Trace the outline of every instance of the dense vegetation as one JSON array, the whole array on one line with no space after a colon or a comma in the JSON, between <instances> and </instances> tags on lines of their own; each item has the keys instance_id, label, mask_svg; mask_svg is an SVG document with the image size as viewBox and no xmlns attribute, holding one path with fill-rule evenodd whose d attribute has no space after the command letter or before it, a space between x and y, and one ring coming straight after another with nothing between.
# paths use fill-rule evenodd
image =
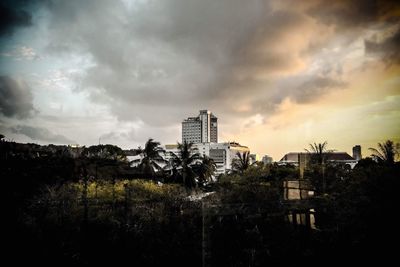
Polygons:
<instances>
[{"instance_id":1,"label":"dense vegetation","mask_svg":"<svg viewBox=\"0 0 400 267\"><path fill-rule=\"evenodd\" d=\"M282 181L298 179L298 169L294 166L282 166L275 164L249 164L244 154L236 164L236 171L219 177L217 182L209 182L215 167L209 159L190 152L190 145L182 143L179 147L181 154L171 161L168 169L162 166L159 144L150 139L143 149L138 149L145 160L136 168L131 168L122 151L114 146L96 146L83 149L78 152L68 147L54 146L23 145L2 140L1 145L1 156L0 172L3 184L2 193L6 197L7 253L14 263L64 265L125 264L136 266L202 266L239 266L294 265L341 261L349 257L355 259L377 259L384 261L394 258L397 248L391 244L396 241L397 230L395 215L399 182L400 164L395 161L397 153L392 143L381 144L384 151L375 150L376 159L367 158L360 161L353 170L344 165L324 162L322 158L313 159L305 172L305 178L311 182L315 191L315 197L305 207L314 209L316 229L290 223L287 216L294 206L286 203L282 196ZM386 149L392 149L393 156L389 153Z\"/></svg>"}]
</instances>

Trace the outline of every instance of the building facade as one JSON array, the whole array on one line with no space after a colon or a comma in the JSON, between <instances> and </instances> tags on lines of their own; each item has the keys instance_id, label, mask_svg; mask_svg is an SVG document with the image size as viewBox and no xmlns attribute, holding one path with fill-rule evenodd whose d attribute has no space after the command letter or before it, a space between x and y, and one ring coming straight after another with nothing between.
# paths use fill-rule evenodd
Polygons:
<instances>
[{"instance_id":1,"label":"building facade","mask_svg":"<svg viewBox=\"0 0 400 267\"><path fill-rule=\"evenodd\" d=\"M190 117L186 119L182 122L182 142L201 143L218 143L218 121L217 117L213 115L210 111L206 110L200 110L200 114L196 117Z\"/></svg>"},{"instance_id":2,"label":"building facade","mask_svg":"<svg viewBox=\"0 0 400 267\"><path fill-rule=\"evenodd\" d=\"M216 165L217 169L216 170L215 176L226 173L232 170L232 163L233 159L237 158L237 154L238 152L242 154L246 152L249 152L249 148L241 145L235 142L215 143L206 142L200 143L193 144L193 153L198 153L202 156L206 156L212 159ZM180 157L179 156L179 151L176 145L165 145L165 150L164 158L167 162L176 156Z\"/></svg>"},{"instance_id":3,"label":"building facade","mask_svg":"<svg viewBox=\"0 0 400 267\"><path fill-rule=\"evenodd\" d=\"M211 158L217 166L216 175L217 176L224 173L230 172L232 169L232 163L233 159L237 158L237 154L238 152L242 154L250 151L247 146L243 146L238 143L234 142L227 142L223 143L202 143L194 144L194 148L203 156L207 156Z\"/></svg>"}]
</instances>

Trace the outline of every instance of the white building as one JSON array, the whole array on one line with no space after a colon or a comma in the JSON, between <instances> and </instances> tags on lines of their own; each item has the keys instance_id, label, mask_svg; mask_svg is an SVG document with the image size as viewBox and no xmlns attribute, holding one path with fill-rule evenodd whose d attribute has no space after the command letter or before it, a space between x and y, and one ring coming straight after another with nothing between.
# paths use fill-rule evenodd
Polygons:
<instances>
[{"instance_id":1,"label":"white building","mask_svg":"<svg viewBox=\"0 0 400 267\"><path fill-rule=\"evenodd\" d=\"M232 170L232 160L236 158L239 151L242 155L245 152L249 152L249 148L241 145L235 142L226 142L224 143L202 143L194 144L193 146L201 155L210 157L215 163L217 167L216 176L220 174L226 173Z\"/></svg>"},{"instance_id":2,"label":"white building","mask_svg":"<svg viewBox=\"0 0 400 267\"><path fill-rule=\"evenodd\" d=\"M215 176L228 172L232 170L232 160L237 157L237 152L243 153L249 151L249 148L241 145L235 142L227 142L223 143L198 143L193 145L194 152L196 152L203 156L207 156L211 158L215 163L217 167L216 171ZM169 161L173 157L172 153L179 157L179 153L177 145L165 145L165 160Z\"/></svg>"},{"instance_id":3,"label":"white building","mask_svg":"<svg viewBox=\"0 0 400 267\"><path fill-rule=\"evenodd\" d=\"M218 125L217 118L210 111L206 110L200 110L200 114L196 117L190 117L186 119L182 122L182 142L201 143L206 143L210 142L217 143L218 141L218 130L217 123Z\"/></svg>"},{"instance_id":4,"label":"white building","mask_svg":"<svg viewBox=\"0 0 400 267\"><path fill-rule=\"evenodd\" d=\"M302 165L306 166L314 153L298 152L292 152L285 154L282 159L277 163L283 165L287 164L291 164L297 166ZM358 161L356 160L347 153L345 152L326 152L324 155L326 162L332 163L349 165L352 169L356 165Z\"/></svg>"}]
</instances>

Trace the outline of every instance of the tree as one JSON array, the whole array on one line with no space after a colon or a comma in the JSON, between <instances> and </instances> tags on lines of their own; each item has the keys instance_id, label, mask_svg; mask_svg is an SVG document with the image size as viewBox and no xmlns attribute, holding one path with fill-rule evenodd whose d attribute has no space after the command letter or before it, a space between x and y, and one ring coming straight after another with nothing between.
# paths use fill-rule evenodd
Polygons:
<instances>
[{"instance_id":1,"label":"tree","mask_svg":"<svg viewBox=\"0 0 400 267\"><path fill-rule=\"evenodd\" d=\"M332 150L328 150L327 147L328 143L326 141L322 143L318 143L310 144L309 143L310 149L305 149L309 154L310 152L310 162L312 166L313 167L317 169L317 176L321 175L322 177L322 194L326 194L326 182L325 175L326 161L326 157L328 153L332 152Z\"/></svg>"},{"instance_id":2,"label":"tree","mask_svg":"<svg viewBox=\"0 0 400 267\"><path fill-rule=\"evenodd\" d=\"M139 148L140 153L144 156L143 157L139 166L144 175L154 180L156 175L156 172L162 170L162 166L161 168L160 164L165 163L165 159L160 154L166 152L160 146L160 142L156 142L151 137L146 143L144 149Z\"/></svg>"},{"instance_id":3,"label":"tree","mask_svg":"<svg viewBox=\"0 0 400 267\"><path fill-rule=\"evenodd\" d=\"M309 144L310 148L311 149L304 149L309 153L311 153L311 158L310 158L312 163L316 163L320 165L321 165L325 164L326 160L326 157L327 153L332 152L332 150L328 150L327 147L328 144L326 140L325 142L321 143L319 143Z\"/></svg>"},{"instance_id":4,"label":"tree","mask_svg":"<svg viewBox=\"0 0 400 267\"><path fill-rule=\"evenodd\" d=\"M83 150L82 155L89 158L107 159L114 160L125 161L126 157L123 151L120 147L113 145L108 144L104 145L100 144L102 145L96 145L88 147Z\"/></svg>"},{"instance_id":5,"label":"tree","mask_svg":"<svg viewBox=\"0 0 400 267\"><path fill-rule=\"evenodd\" d=\"M182 183L188 188L192 188L196 186L195 177L196 175L192 167L198 162L202 159L201 155L193 150L193 143L189 143L185 141L182 143L178 143L178 155L174 157L172 164L174 169L181 169L180 173L182 178Z\"/></svg>"},{"instance_id":6,"label":"tree","mask_svg":"<svg viewBox=\"0 0 400 267\"><path fill-rule=\"evenodd\" d=\"M387 142L382 143L378 143L378 149L372 148L368 148L374 153L371 155L373 159L380 163L393 164L394 164L395 160L399 153L398 149L399 145L400 144L395 145L393 141L389 140L385 141Z\"/></svg>"},{"instance_id":7,"label":"tree","mask_svg":"<svg viewBox=\"0 0 400 267\"><path fill-rule=\"evenodd\" d=\"M233 159L232 164L232 169L237 172L242 173L251 165L250 163L250 159L249 155L250 153L251 152L247 151L243 153L237 152L236 154L237 158Z\"/></svg>"},{"instance_id":8,"label":"tree","mask_svg":"<svg viewBox=\"0 0 400 267\"><path fill-rule=\"evenodd\" d=\"M212 159L207 156L203 156L200 163L195 164L193 167L194 171L198 176L199 177L199 181L198 181L200 185L204 185L206 183L211 181L212 177L216 171L217 167L215 163Z\"/></svg>"}]
</instances>

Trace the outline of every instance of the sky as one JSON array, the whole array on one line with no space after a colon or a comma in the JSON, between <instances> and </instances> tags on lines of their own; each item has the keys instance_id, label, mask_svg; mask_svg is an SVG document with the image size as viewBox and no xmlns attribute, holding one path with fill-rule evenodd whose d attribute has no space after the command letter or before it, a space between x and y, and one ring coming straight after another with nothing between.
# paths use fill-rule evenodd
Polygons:
<instances>
[{"instance_id":1,"label":"sky","mask_svg":"<svg viewBox=\"0 0 400 267\"><path fill-rule=\"evenodd\" d=\"M163 144L181 142L181 121L190 116L196 116L200 109L208 109L218 117L219 141L235 141L248 146L253 153L271 155L276 161L289 151L303 151L312 143L328 142L328 148L351 153L353 145L361 145L363 156L369 155L368 149L388 139L400 142L400 7L399 1L356 0L350 1L174 0L98 0L94 1L76 0L15 0L0 2L0 132L10 140L46 144L114 144L126 149L143 146L148 138L153 138Z\"/></svg>"}]
</instances>

